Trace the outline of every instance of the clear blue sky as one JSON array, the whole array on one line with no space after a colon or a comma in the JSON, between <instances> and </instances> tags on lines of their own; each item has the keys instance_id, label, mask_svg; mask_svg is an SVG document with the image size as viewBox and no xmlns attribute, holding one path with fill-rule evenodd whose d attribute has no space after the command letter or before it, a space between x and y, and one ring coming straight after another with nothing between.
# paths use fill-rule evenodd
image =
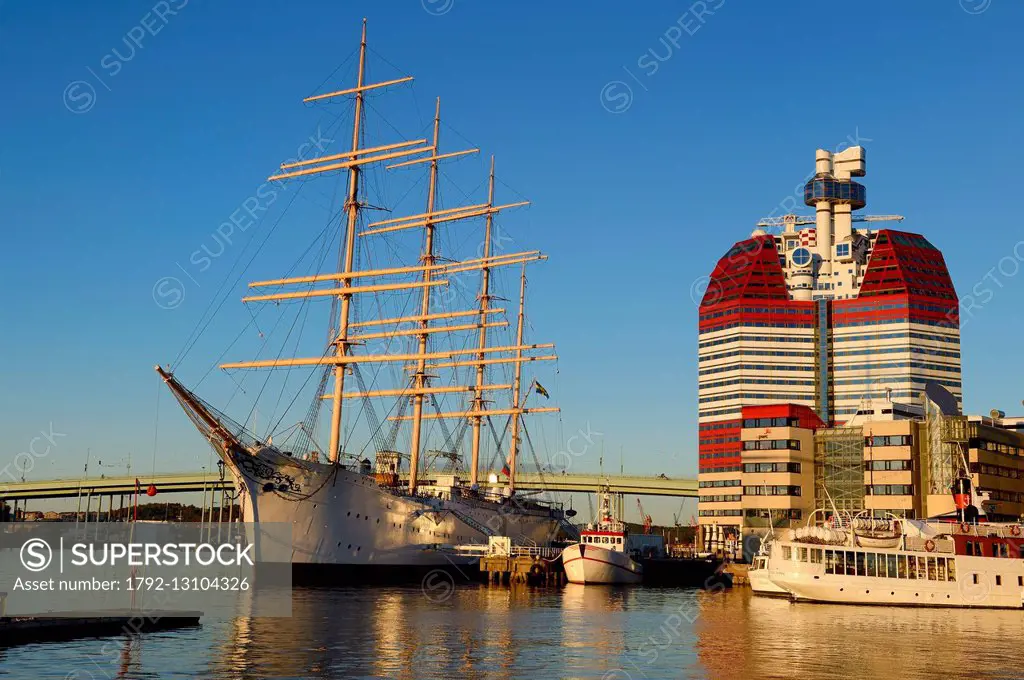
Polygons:
<instances>
[{"instance_id":1,"label":"clear blue sky","mask_svg":"<svg viewBox=\"0 0 1024 680\"><path fill-rule=\"evenodd\" d=\"M964 405L971 412L1021 411L1019 348L1024 249L1015 179L1020 172L1024 4L1005 0L830 3L759 3L706 0L713 13L697 17L703 3L573 3L460 1L236 3L179 0L98 3L1 0L0 53L4 83L0 115L0 194L4 244L0 261L0 440L4 464L51 424L63 437L30 477L80 472L88 446L107 462L133 453L138 470L152 469L160 385L150 367L174 359L252 232L186 286L184 303L169 311L154 304L153 283L183 262L317 124L316 112L300 104L356 46L360 18L369 17L371 48L395 67L377 65L379 77L415 74L414 97L422 114L442 95L448 121L468 140L497 155L502 181L533 201L523 240L551 254L530 284L550 294L535 297L532 323L560 346L559 401L567 434L587 424L604 433L607 467L617 467L620 445L632 471L688 475L696 472L696 312L690 290L734 241L747 237L756 219L775 212L812 168L815 147L834 148L858 139L868 150L869 213L904 213L906 230L923 233L943 251L960 295L981 287L963 330ZM208 460L206 447L165 394L160 404L156 470L194 468ZM232 338L237 326L205 340L192 360L205 368ZM597 468L596 453L581 460L581 468Z\"/></svg>"}]
</instances>

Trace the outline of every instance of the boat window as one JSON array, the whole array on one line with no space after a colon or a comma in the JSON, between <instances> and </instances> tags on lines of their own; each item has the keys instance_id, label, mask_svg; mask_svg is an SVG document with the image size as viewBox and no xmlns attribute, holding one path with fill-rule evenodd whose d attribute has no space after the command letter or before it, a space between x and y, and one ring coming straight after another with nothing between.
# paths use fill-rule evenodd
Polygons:
<instances>
[{"instance_id":1,"label":"boat window","mask_svg":"<svg viewBox=\"0 0 1024 680\"><path fill-rule=\"evenodd\" d=\"M833 574L837 573L836 555L836 551L827 549L824 551L825 563L825 574Z\"/></svg>"},{"instance_id":2,"label":"boat window","mask_svg":"<svg viewBox=\"0 0 1024 680\"><path fill-rule=\"evenodd\" d=\"M898 575L897 570L897 564L898 556L890 554L891 555L887 555L887 560L888 578L897 578Z\"/></svg>"},{"instance_id":3,"label":"boat window","mask_svg":"<svg viewBox=\"0 0 1024 680\"><path fill-rule=\"evenodd\" d=\"M866 570L865 575L873 577L877 576L876 557L875 553L867 553L865 556L865 562Z\"/></svg>"},{"instance_id":4,"label":"boat window","mask_svg":"<svg viewBox=\"0 0 1024 680\"><path fill-rule=\"evenodd\" d=\"M856 575L857 573L855 557L855 551L846 551L845 556L846 575ZM861 569L863 565L861 561Z\"/></svg>"},{"instance_id":5,"label":"boat window","mask_svg":"<svg viewBox=\"0 0 1024 680\"><path fill-rule=\"evenodd\" d=\"M996 575L995 579L996 583L996 586L1001 586L1002 582L1001 577L1001 575Z\"/></svg>"},{"instance_id":6,"label":"boat window","mask_svg":"<svg viewBox=\"0 0 1024 680\"><path fill-rule=\"evenodd\" d=\"M865 553L857 551L856 554L856 575L862 576L867 575L865 563Z\"/></svg>"},{"instance_id":7,"label":"boat window","mask_svg":"<svg viewBox=\"0 0 1024 680\"><path fill-rule=\"evenodd\" d=\"M822 549L811 549L810 554L812 564L813 563L822 563Z\"/></svg>"},{"instance_id":8,"label":"boat window","mask_svg":"<svg viewBox=\"0 0 1024 680\"><path fill-rule=\"evenodd\" d=\"M898 578L904 579L908 578L907 555L897 555L897 564L898 572L897 574Z\"/></svg>"},{"instance_id":9,"label":"boat window","mask_svg":"<svg viewBox=\"0 0 1024 680\"><path fill-rule=\"evenodd\" d=\"M948 561L947 577L949 581L956 581L956 577L955 558L949 558Z\"/></svg>"},{"instance_id":10,"label":"boat window","mask_svg":"<svg viewBox=\"0 0 1024 680\"><path fill-rule=\"evenodd\" d=\"M808 549L801 546L798 550L798 558L797 556L798 561L804 562L808 562Z\"/></svg>"},{"instance_id":11,"label":"boat window","mask_svg":"<svg viewBox=\"0 0 1024 680\"><path fill-rule=\"evenodd\" d=\"M617 537L616 542L618 544L622 544L623 540L622 537Z\"/></svg>"},{"instance_id":12,"label":"boat window","mask_svg":"<svg viewBox=\"0 0 1024 680\"><path fill-rule=\"evenodd\" d=\"M792 559L792 548L789 546L782 546L782 552L783 560L788 561Z\"/></svg>"},{"instance_id":13,"label":"boat window","mask_svg":"<svg viewBox=\"0 0 1024 680\"><path fill-rule=\"evenodd\" d=\"M602 538L602 542L603 544L607 544L609 542L609 538L607 536L603 536Z\"/></svg>"},{"instance_id":14,"label":"boat window","mask_svg":"<svg viewBox=\"0 0 1024 680\"><path fill-rule=\"evenodd\" d=\"M946 565L947 561L946 558L937 558L937 580L942 581L947 581L946 572Z\"/></svg>"},{"instance_id":15,"label":"boat window","mask_svg":"<svg viewBox=\"0 0 1024 680\"><path fill-rule=\"evenodd\" d=\"M918 578L917 571L917 565L915 556L907 556L907 578L912 579Z\"/></svg>"},{"instance_id":16,"label":"boat window","mask_svg":"<svg viewBox=\"0 0 1024 680\"><path fill-rule=\"evenodd\" d=\"M926 569L927 567L926 575L928 580L937 580L937 569L936 558L932 557L926 558L927 562Z\"/></svg>"}]
</instances>

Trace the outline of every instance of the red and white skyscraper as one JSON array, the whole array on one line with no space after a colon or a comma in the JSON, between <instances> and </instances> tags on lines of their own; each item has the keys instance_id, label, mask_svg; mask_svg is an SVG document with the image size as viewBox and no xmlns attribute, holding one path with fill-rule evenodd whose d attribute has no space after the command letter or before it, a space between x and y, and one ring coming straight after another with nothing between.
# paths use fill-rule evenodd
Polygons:
<instances>
[{"instance_id":1,"label":"red and white skyscraper","mask_svg":"<svg viewBox=\"0 0 1024 680\"><path fill-rule=\"evenodd\" d=\"M778 219L783 228L778 234L760 230L732 246L716 264L699 308L699 419L700 523L739 527L742 515L741 408L761 404L791 404L809 407L827 425L842 425L862 411L913 409L921 404L926 382L939 383L961 399L961 373L958 300L941 253L922 235L896 230L859 228L862 219L853 213L866 205L865 187L852 178L865 175L865 149L855 146L838 153L817 150L815 175L804 185L804 203L816 209L813 219Z\"/></svg>"}]
</instances>

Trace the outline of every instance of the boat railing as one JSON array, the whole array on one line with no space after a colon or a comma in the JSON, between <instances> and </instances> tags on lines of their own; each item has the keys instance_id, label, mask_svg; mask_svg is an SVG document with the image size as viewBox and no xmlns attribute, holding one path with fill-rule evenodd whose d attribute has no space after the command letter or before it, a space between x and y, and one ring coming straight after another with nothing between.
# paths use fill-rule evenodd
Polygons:
<instances>
[{"instance_id":1,"label":"boat railing","mask_svg":"<svg viewBox=\"0 0 1024 680\"><path fill-rule=\"evenodd\" d=\"M947 554L955 554L955 542L951 539L945 538L927 538L910 536L906 536L904 541L906 550L917 552L931 552Z\"/></svg>"}]
</instances>

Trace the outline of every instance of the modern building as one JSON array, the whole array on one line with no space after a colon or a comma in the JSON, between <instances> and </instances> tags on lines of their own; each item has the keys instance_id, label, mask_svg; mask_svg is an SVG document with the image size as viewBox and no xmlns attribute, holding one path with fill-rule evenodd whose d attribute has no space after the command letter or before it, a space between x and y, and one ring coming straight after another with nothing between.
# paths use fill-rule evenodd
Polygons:
<instances>
[{"instance_id":1,"label":"modern building","mask_svg":"<svg viewBox=\"0 0 1024 680\"><path fill-rule=\"evenodd\" d=\"M818 149L814 176L804 184L804 202L815 209L814 217L786 216L775 221L783 227L774 234L758 228L750 237L734 244L716 264L700 306L698 356L700 523L724 526L727 534L737 535L746 511L789 511L793 517L808 510L800 501L776 499L746 508L747 466L756 462L745 454L745 419L784 418L805 424L814 416L821 426L796 428L808 432L841 427L852 419L877 412L893 420L921 414L925 384L941 384L960 401L961 387L958 300L941 253L922 235L897 230L865 228L877 219L853 213L867 205L865 187L853 179L866 173L865 149L852 147L835 154ZM799 464L801 472L772 472L790 481L807 478L806 457L811 453L798 432L775 431L773 426L770 441L799 441L800 450L777 449L787 453L786 463ZM785 404L780 415L743 416L745 407ZM781 482L770 487L792 487L801 485Z\"/></svg>"}]
</instances>

